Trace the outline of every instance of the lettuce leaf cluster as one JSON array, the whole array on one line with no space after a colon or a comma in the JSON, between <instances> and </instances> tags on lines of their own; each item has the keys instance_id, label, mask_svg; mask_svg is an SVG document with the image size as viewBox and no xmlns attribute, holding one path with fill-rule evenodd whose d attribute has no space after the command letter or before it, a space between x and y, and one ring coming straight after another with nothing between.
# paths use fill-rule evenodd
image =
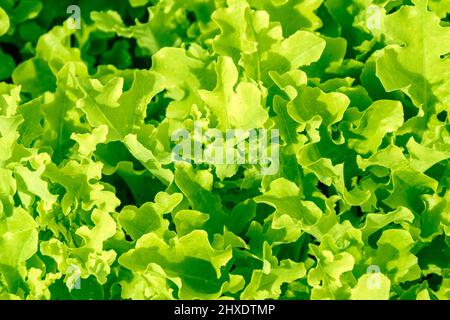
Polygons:
<instances>
[{"instance_id":1,"label":"lettuce leaf cluster","mask_svg":"<svg viewBox=\"0 0 450 320\"><path fill-rule=\"evenodd\" d=\"M0 299L450 299L450 141L448 117L450 102L450 0L182 0L76 1L81 11L81 29L74 29L66 11L72 0L1 0L0 9ZM183 127L193 131L194 122L224 131L229 128L280 129L280 168L275 175L262 175L259 165L195 163L173 163L171 133Z\"/></svg>"}]
</instances>

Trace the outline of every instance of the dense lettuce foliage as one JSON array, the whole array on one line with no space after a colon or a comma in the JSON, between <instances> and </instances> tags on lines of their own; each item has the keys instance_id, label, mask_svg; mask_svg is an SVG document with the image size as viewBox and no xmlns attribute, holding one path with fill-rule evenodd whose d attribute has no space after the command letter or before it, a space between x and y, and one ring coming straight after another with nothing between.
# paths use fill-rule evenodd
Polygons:
<instances>
[{"instance_id":1,"label":"dense lettuce foliage","mask_svg":"<svg viewBox=\"0 0 450 320\"><path fill-rule=\"evenodd\" d=\"M444 0L87 0L0 0L0 299L450 299L450 141L448 117L450 102L450 1ZM280 170L274 175L262 175L257 164L227 165L172 163L170 134L177 128L192 128L195 120L208 128L276 128L280 130ZM75 2L81 10L81 29L74 29L66 9Z\"/></svg>"}]
</instances>

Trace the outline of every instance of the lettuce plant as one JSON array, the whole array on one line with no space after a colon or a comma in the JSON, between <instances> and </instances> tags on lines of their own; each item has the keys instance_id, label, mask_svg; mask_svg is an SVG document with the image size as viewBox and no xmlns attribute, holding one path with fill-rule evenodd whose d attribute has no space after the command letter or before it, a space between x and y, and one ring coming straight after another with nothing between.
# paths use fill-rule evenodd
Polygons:
<instances>
[{"instance_id":1,"label":"lettuce plant","mask_svg":"<svg viewBox=\"0 0 450 320\"><path fill-rule=\"evenodd\" d=\"M450 139L448 117L450 102L450 2L446 0L97 0L0 0L0 299L422 299L445 300L450 298ZM173 132L180 129L193 133L191 142L206 150L213 143L195 135L195 124L224 133L229 129L279 130L278 170L266 172L260 163L217 163L199 160L194 153L182 161L173 161ZM233 142L224 151L236 151Z\"/></svg>"}]
</instances>

